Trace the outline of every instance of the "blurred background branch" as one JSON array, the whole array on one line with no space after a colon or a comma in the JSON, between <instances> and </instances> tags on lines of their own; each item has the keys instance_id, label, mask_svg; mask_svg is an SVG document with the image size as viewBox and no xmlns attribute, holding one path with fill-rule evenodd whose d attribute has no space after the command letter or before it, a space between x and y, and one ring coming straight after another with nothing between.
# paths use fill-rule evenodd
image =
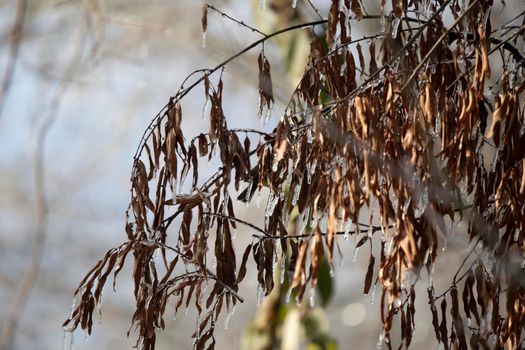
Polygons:
<instances>
[{"instance_id":1,"label":"blurred background branch","mask_svg":"<svg viewBox=\"0 0 525 350\"><path fill-rule=\"evenodd\" d=\"M27 0L17 0L17 8L15 18L9 37L9 50L8 59L5 66L0 88L0 119L1 119L3 112L4 101L12 81L20 47L22 40L23 28L27 10L28 2Z\"/></svg>"},{"instance_id":2,"label":"blurred background branch","mask_svg":"<svg viewBox=\"0 0 525 350\"><path fill-rule=\"evenodd\" d=\"M71 37L74 50L64 71L63 76L52 98L47 112L42 119L38 121L39 125L36 129L33 161L34 173L35 228L34 235L31 245L31 253L29 262L11 303L7 321L0 335L0 349L5 350L12 349L13 343L17 328L28 300L32 292L39 274L44 251L48 226L48 218L49 210L46 195L46 142L50 131L59 116L62 99L80 67L82 58L86 35L85 26L81 25L77 30L79 35Z\"/></svg>"}]
</instances>

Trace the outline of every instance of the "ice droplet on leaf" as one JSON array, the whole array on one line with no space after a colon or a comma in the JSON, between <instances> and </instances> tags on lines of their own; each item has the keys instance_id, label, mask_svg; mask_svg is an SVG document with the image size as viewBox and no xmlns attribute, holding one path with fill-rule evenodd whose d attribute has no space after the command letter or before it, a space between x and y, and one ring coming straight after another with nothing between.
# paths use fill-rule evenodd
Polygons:
<instances>
[{"instance_id":1,"label":"ice droplet on leaf","mask_svg":"<svg viewBox=\"0 0 525 350\"><path fill-rule=\"evenodd\" d=\"M309 304L311 308L315 307L315 288L312 288L310 289Z\"/></svg>"},{"instance_id":2,"label":"ice droplet on leaf","mask_svg":"<svg viewBox=\"0 0 525 350\"><path fill-rule=\"evenodd\" d=\"M271 193L267 203L266 211L265 212L265 216L268 218L272 215L278 202L279 202L279 196L277 196L272 193Z\"/></svg>"},{"instance_id":3,"label":"ice droplet on leaf","mask_svg":"<svg viewBox=\"0 0 525 350\"><path fill-rule=\"evenodd\" d=\"M353 262L355 263L357 259L357 255L359 250L359 247L355 247L354 253L352 261Z\"/></svg>"},{"instance_id":4,"label":"ice droplet on leaf","mask_svg":"<svg viewBox=\"0 0 525 350\"><path fill-rule=\"evenodd\" d=\"M286 255L284 255L281 257L280 272L280 283L281 285L284 283L286 271L285 269L286 267Z\"/></svg>"},{"instance_id":5,"label":"ice droplet on leaf","mask_svg":"<svg viewBox=\"0 0 525 350\"><path fill-rule=\"evenodd\" d=\"M291 204L292 206L292 207L296 205L299 198L301 186L299 183L294 189L294 191Z\"/></svg>"},{"instance_id":6,"label":"ice droplet on leaf","mask_svg":"<svg viewBox=\"0 0 525 350\"><path fill-rule=\"evenodd\" d=\"M348 240L350 231L351 231L352 223L350 219L349 219L345 222L344 231L344 237L343 235L344 240Z\"/></svg>"},{"instance_id":7,"label":"ice droplet on leaf","mask_svg":"<svg viewBox=\"0 0 525 350\"><path fill-rule=\"evenodd\" d=\"M285 302L287 305L290 301L292 290L293 289L289 287L285 297Z\"/></svg>"},{"instance_id":8,"label":"ice droplet on leaf","mask_svg":"<svg viewBox=\"0 0 525 350\"><path fill-rule=\"evenodd\" d=\"M201 37L201 46L202 48L206 48L206 31L203 31Z\"/></svg>"},{"instance_id":9,"label":"ice droplet on leaf","mask_svg":"<svg viewBox=\"0 0 525 350\"><path fill-rule=\"evenodd\" d=\"M400 18L396 17L392 20L392 30L391 34L392 38L396 38L397 37L399 25L401 21Z\"/></svg>"},{"instance_id":10,"label":"ice droplet on leaf","mask_svg":"<svg viewBox=\"0 0 525 350\"><path fill-rule=\"evenodd\" d=\"M378 342L376 345L376 349L381 349L385 338L384 331L380 334Z\"/></svg>"},{"instance_id":11,"label":"ice droplet on leaf","mask_svg":"<svg viewBox=\"0 0 525 350\"><path fill-rule=\"evenodd\" d=\"M374 284L370 298L370 304L374 304L375 299L376 287L378 285Z\"/></svg>"},{"instance_id":12,"label":"ice droplet on leaf","mask_svg":"<svg viewBox=\"0 0 525 350\"><path fill-rule=\"evenodd\" d=\"M234 314L235 313L235 309L236 305L234 305L230 312L228 314L225 320L224 325L224 329L227 330L229 325L230 319Z\"/></svg>"},{"instance_id":13,"label":"ice droplet on leaf","mask_svg":"<svg viewBox=\"0 0 525 350\"><path fill-rule=\"evenodd\" d=\"M257 289L257 304L258 306L262 305L262 304L264 297L264 292L263 288L259 285Z\"/></svg>"}]
</instances>

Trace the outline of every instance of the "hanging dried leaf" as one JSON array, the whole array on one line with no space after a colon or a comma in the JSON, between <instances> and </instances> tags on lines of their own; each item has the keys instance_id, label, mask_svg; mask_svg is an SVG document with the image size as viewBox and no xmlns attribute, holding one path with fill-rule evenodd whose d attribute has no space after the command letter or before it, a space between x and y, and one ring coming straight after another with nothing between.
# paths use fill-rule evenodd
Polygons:
<instances>
[{"instance_id":1,"label":"hanging dried leaf","mask_svg":"<svg viewBox=\"0 0 525 350\"><path fill-rule=\"evenodd\" d=\"M261 118L263 110L265 103L268 110L269 110L273 107L274 101L272 83L270 68L270 64L263 52L261 52L258 57L259 75L259 83L258 87L260 99L259 116Z\"/></svg>"},{"instance_id":2,"label":"hanging dried leaf","mask_svg":"<svg viewBox=\"0 0 525 350\"><path fill-rule=\"evenodd\" d=\"M202 28L202 32L205 33L207 32L207 21L208 9L208 5L206 4L204 4L202 9L201 24Z\"/></svg>"},{"instance_id":3,"label":"hanging dried leaf","mask_svg":"<svg viewBox=\"0 0 525 350\"><path fill-rule=\"evenodd\" d=\"M364 294L368 294L369 291L372 283L373 274L373 270L375 261L375 257L371 254L370 253L370 257L368 266L365 279L364 288Z\"/></svg>"},{"instance_id":4,"label":"hanging dried leaf","mask_svg":"<svg viewBox=\"0 0 525 350\"><path fill-rule=\"evenodd\" d=\"M215 347L214 328L221 313L242 301L239 285L247 276L256 278L262 295L269 295L273 289L277 261L287 262L290 285L300 302L309 285L324 284L320 270L336 263L341 237L356 236L356 249L369 242L371 247L380 240L380 255L370 253L363 289L367 294L375 282L381 290L380 311L385 345L393 348L392 327L400 328L399 348L411 346L415 323L416 283L420 283L424 267L430 275L428 298L435 337L444 349L520 348L525 325L522 266L525 220L525 140L524 79L525 56L518 46L523 12L510 22L498 17L498 28L492 28L493 2L475 0L462 7L460 2L391 0L392 12L388 15L385 0L380 1L385 28L375 37L356 37L356 21L378 18L367 14L359 0L331 1L326 20L298 24L267 35L214 68L192 73L189 86L178 91L144 133L133 161L130 204L126 213L125 242L107 253L84 277L75 293L80 301L64 325L72 330L80 326L90 334L93 316L110 273L116 279L127 259L133 261L132 277L136 309L131 320L138 336L137 348L154 350L157 331L165 328L165 316L171 298L176 314L183 305L197 309L199 322L193 335L196 350ZM273 131L230 127L223 102L225 65L272 38L301 28L308 29L311 40L307 66ZM204 89L204 112L209 114L209 130L186 141L182 128L182 104L186 96L200 84ZM455 230L453 245L463 238L473 244L472 250L452 249L450 254L463 254L447 288L436 298L431 277L435 264L447 264L442 243ZM263 48L258 57L259 116L266 121L275 105L270 65ZM235 198L250 205L256 192L269 191L262 226L252 224L234 204ZM247 247L233 235L248 228L253 240ZM491 65L496 56L503 74L490 81ZM202 8L202 31L207 32L207 10L222 12L209 4ZM382 39L381 56L376 56L375 40ZM321 24L326 24L326 39L317 36ZM206 157L209 165L203 170L200 157ZM254 29L224 13L244 28ZM466 328L463 317L477 325ZM363 50L368 45L368 70ZM360 62L357 69L354 54L356 50ZM257 267L250 273L250 258ZM241 263L237 266L239 251L243 251ZM374 282L376 258L379 272ZM459 229L458 219L468 224ZM191 170L192 182L185 181ZM359 222L367 215L369 222Z\"/></svg>"}]
</instances>

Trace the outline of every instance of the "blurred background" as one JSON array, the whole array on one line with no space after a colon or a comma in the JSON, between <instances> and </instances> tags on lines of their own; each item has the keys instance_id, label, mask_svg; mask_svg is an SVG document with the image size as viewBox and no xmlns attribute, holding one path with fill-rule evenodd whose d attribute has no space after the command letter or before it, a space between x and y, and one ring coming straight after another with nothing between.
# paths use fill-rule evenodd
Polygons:
<instances>
[{"instance_id":1,"label":"blurred background","mask_svg":"<svg viewBox=\"0 0 525 350\"><path fill-rule=\"evenodd\" d=\"M141 136L150 121L177 90L186 76L196 69L214 66L261 36L210 10L205 49L201 42L201 1L71 0L5 0L0 2L0 190L0 328L3 334L10 326L10 311L17 305L24 305L24 293L32 288L25 276L28 267L36 278L29 298L21 312L10 349L62 349L73 345L77 349L129 349L136 343L133 328L127 338L134 306L129 265L118 277L115 294L108 286L104 291L100 322L89 337L79 331L65 340L61 325L70 313L74 290L81 279L106 251L124 241L124 213L128 204L132 158ZM271 120L265 126L258 120L257 59L260 48L251 51L228 66L224 74L226 85L225 104L230 127L273 129L304 68L310 50L306 31L297 31L265 45L271 63L276 103ZM342 242L343 255L332 282L326 282L331 296L324 308L317 307L307 312L315 320L313 328L330 339L328 348L375 348L381 331L379 316L379 294L363 296L362 287L369 254L358 254L351 243ZM319 17L307 1L299 0L294 11L290 1L231 0L210 2L226 13L267 33L300 21L315 20ZM217 349L248 348L257 326L257 316L265 306L258 306L256 282L248 272L241 295L247 300L238 306L227 327L217 327ZM158 349L190 349L195 317L191 312L172 318L167 311L167 330L158 333ZM413 345L415 349L434 344L426 298L427 276L423 274L418 293L420 297ZM194 135L206 129L206 120L202 120L203 90L198 88L183 102L185 135ZM453 267L462 259L469 243L458 237L451 237L445 253ZM264 203L262 208L239 206L237 213L248 221L263 222ZM451 271L443 266L433 274L437 291L451 280ZM353 30L353 35L379 32L379 21L366 21ZM239 256L252 233L241 228L237 234ZM312 1L324 18L327 12L328 1ZM379 3L365 5L369 13L379 13ZM296 333L304 338L313 330L303 326ZM309 342L298 339L296 347L305 348ZM288 312L310 306L296 307L292 301ZM497 16L512 12L511 6Z\"/></svg>"}]
</instances>

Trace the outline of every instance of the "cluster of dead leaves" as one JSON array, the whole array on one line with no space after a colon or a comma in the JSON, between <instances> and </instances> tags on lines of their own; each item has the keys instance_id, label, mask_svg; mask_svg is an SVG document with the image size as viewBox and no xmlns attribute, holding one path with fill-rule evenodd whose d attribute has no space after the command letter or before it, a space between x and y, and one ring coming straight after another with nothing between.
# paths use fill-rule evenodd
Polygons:
<instances>
[{"instance_id":1,"label":"cluster of dead leaves","mask_svg":"<svg viewBox=\"0 0 525 350\"><path fill-rule=\"evenodd\" d=\"M383 18L387 32L365 41L351 39L349 26L357 19L366 18L358 0L333 1L329 11L325 37L312 36L310 61L302 79L276 129L270 134L247 129L229 129L223 107L223 82L211 83L211 71L204 71L200 81L204 86L206 103L210 103L209 131L187 141L180 126L183 116L181 101L188 90L181 90L154 120L145 134L133 163L132 196L126 224L127 242L108 252L86 276L75 293L81 300L64 326L91 331L93 311L100 302L102 289L111 271L115 278L131 251L136 309L132 321L138 331L141 349L154 349L157 328L162 328L169 299L175 300L175 314L182 305L196 307L200 323L193 335L195 349L214 348L213 330L222 309L230 310L242 297L238 295L239 284L246 276L249 257L257 264L257 280L264 295L273 290L275 261L286 259L290 273L290 284L300 302L307 288L315 288L323 258L332 266L342 237L355 236L356 247L370 245L369 261L363 289L367 294L374 283L381 288L380 308L385 344L390 348L393 319L400 316L401 346L409 347L414 329L415 285L425 268L431 274L443 241L450 233L450 224L459 218L468 221L467 236L474 244L445 292L436 297L432 286L427 291L436 339L446 348L520 349L525 321L525 290L522 257L525 251L525 131L523 54L513 45L523 32L523 25L516 35L490 26L491 1L477 0L463 6L457 1L392 1L393 12ZM233 202L237 198L250 203L255 192L265 187L269 190L264 227L259 228L235 216ZM262 51L258 58L260 103L259 114L274 103L269 61ZM239 223L257 229L253 242L244 248L239 266L232 236ZM489 97L490 62L497 52L502 57L503 73L490 88L497 96ZM209 179L199 176L199 158L217 158L221 165ZM455 18L466 17L455 26L447 28L442 19L448 8ZM295 232L288 231L292 211L298 213ZM259 144L251 145L250 133L262 135ZM183 193L181 189L191 171L190 190ZM379 254L373 255L373 243L380 244ZM366 224L360 221L363 214L371 218ZM206 10L201 24L207 30ZM362 51L368 46L368 63ZM354 58L353 44L359 56ZM210 264L211 255L217 264Z\"/></svg>"}]
</instances>

